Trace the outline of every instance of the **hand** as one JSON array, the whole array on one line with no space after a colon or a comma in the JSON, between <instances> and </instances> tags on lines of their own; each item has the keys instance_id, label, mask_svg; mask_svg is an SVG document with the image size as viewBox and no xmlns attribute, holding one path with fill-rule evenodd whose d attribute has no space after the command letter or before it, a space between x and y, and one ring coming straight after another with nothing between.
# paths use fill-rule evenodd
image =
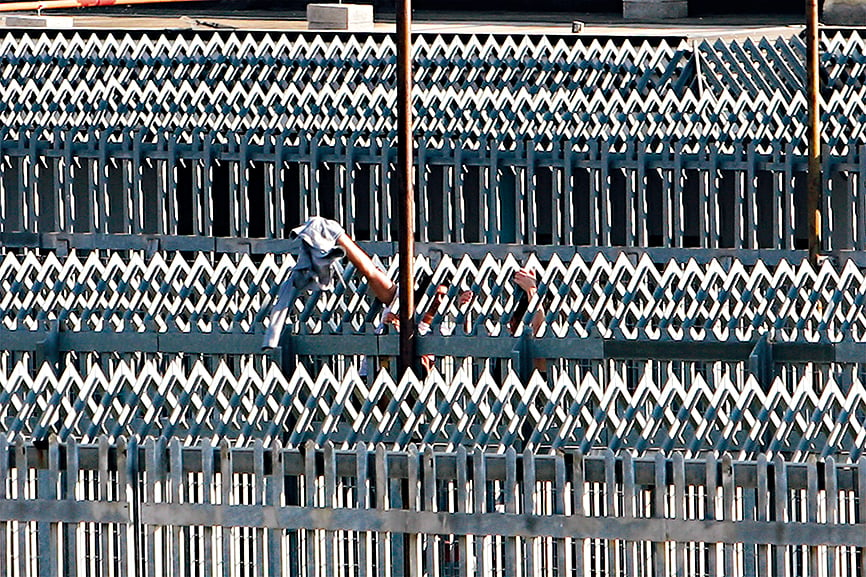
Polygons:
<instances>
[{"instance_id":1,"label":"hand","mask_svg":"<svg viewBox=\"0 0 866 577\"><path fill-rule=\"evenodd\" d=\"M466 290L461 292L458 297L458 305L461 306L465 305L472 301L474 297L474 293L470 290Z\"/></svg>"},{"instance_id":2,"label":"hand","mask_svg":"<svg viewBox=\"0 0 866 577\"><path fill-rule=\"evenodd\" d=\"M536 278L534 270L530 269L524 267L516 272L513 278L514 282L528 294L533 294L537 287Z\"/></svg>"},{"instance_id":3,"label":"hand","mask_svg":"<svg viewBox=\"0 0 866 577\"><path fill-rule=\"evenodd\" d=\"M383 321L384 324L391 324L398 332L400 327L399 316L390 311L385 314Z\"/></svg>"}]
</instances>

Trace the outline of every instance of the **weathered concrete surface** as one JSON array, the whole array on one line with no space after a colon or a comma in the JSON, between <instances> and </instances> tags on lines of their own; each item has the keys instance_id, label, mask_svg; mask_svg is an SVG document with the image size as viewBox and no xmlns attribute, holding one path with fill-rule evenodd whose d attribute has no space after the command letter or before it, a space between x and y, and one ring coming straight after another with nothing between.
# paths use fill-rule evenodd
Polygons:
<instances>
[{"instance_id":1,"label":"weathered concrete surface","mask_svg":"<svg viewBox=\"0 0 866 577\"><path fill-rule=\"evenodd\" d=\"M660 20L672 18L684 18L688 16L688 0L624 0L623 5L623 18L629 20Z\"/></svg>"},{"instance_id":2,"label":"weathered concrete surface","mask_svg":"<svg viewBox=\"0 0 866 577\"><path fill-rule=\"evenodd\" d=\"M853 26L866 25L866 0L826 0L824 5L822 21L826 24L839 25L851 25Z\"/></svg>"}]
</instances>

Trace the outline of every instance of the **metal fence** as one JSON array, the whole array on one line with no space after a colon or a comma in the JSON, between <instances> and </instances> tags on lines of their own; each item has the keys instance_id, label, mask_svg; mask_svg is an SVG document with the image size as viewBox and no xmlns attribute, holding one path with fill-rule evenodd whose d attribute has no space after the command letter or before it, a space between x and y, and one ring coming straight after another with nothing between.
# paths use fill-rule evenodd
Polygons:
<instances>
[{"instance_id":1,"label":"metal fence","mask_svg":"<svg viewBox=\"0 0 866 577\"><path fill-rule=\"evenodd\" d=\"M396 238L394 179L395 150L390 137L358 133L339 134L331 145L323 135L193 132L192 138L167 130L150 139L141 130L24 130L17 139L0 129L0 241L3 245L51 248L178 250L260 253L283 250L288 231L314 214L336 219L358 240L389 243ZM510 143L491 138L479 146L460 138L441 143L421 138L417 146L416 191L418 240L423 243L481 243L494 250L503 244L607 247L790 250L805 248L805 156L783 142L720 145L704 139L693 152L670 140L654 144L634 139L620 145L610 140L543 140L535 134ZM866 248L864 205L866 149L853 143L844 154L826 154L824 164L825 250L839 252Z\"/></svg>"},{"instance_id":2,"label":"metal fence","mask_svg":"<svg viewBox=\"0 0 866 577\"><path fill-rule=\"evenodd\" d=\"M776 343L812 343L835 347L840 354L856 355L866 338L866 273L852 262L841 268L827 262L815 269L807 261L747 264L737 259L714 259L702 264L694 260L657 265L647 257L585 260L578 255L564 261L556 255L545 261L531 254L520 260L514 255L481 259L417 257L416 272L422 291L417 308L424 311L439 284L449 288L432 321L433 337L450 337L453 343L472 347L466 337L510 337L508 324L514 319L525 322L539 306L545 315L536 343L573 339L591 343L603 339L752 344L765 337ZM60 340L114 338L116 351L156 351L156 338L166 343L179 336L186 340L190 352L219 352L218 340L237 336L238 352L256 352L275 295L295 262L291 256L267 255L263 257L197 254L192 259L180 253L128 254L73 253L65 257L28 250L18 254L7 250L0 261L0 330L12 350L13 338L30 345L54 332ZM315 291L299 295L291 309L289 333L301 339L318 335L366 336L373 343L382 305L368 291L367 282L348 265L342 270L334 291ZM523 265L535 269L539 283L538 297L530 303L511 278ZM148 347L130 348L122 343L124 338L141 341L154 340ZM463 290L473 293L473 301L461 305L457 295ZM395 279L396 259L380 264Z\"/></svg>"},{"instance_id":3,"label":"metal fence","mask_svg":"<svg viewBox=\"0 0 866 577\"><path fill-rule=\"evenodd\" d=\"M315 214L337 218L360 240L390 242L393 237L392 163L395 157L390 76L394 56L390 37L240 33L51 33L7 32L0 36L0 65L7 71L0 83L0 199L0 242L5 246L254 252L280 251L288 228ZM421 242L688 248L789 250L805 248L803 125L803 42L797 37L755 41L589 40L578 37L434 37L417 39L418 229ZM832 32L824 37L825 161L825 250L865 249L863 81L866 51L857 31Z\"/></svg>"},{"instance_id":4,"label":"metal fence","mask_svg":"<svg viewBox=\"0 0 866 577\"><path fill-rule=\"evenodd\" d=\"M415 441L452 449L464 444L502 451L510 447L540 451L565 448L631 450L639 454L675 450L694 458L708 451L729 452L738 460L779 455L796 462L814 456L858 459L866 444L866 372L862 367L831 370L805 366L764 382L743 367L721 362L599 362L568 371L550 367L546 376L536 374L526 382L506 364L480 371L467 362L454 368L451 377L436 370L423 379L410 376L398 380L382 369L361 377L354 369L339 374L329 368L333 363L285 374L277 363L249 361L189 362L176 358L170 361L114 362L107 368L83 362L56 373L47 366L32 375L23 362L0 376L0 432L4 438L46 440L53 436L93 442L99 437L148 436L194 444L204 440L242 445L258 439L271 447L277 440L292 448L310 441L349 447L360 441L404 449Z\"/></svg>"},{"instance_id":5,"label":"metal fence","mask_svg":"<svg viewBox=\"0 0 866 577\"><path fill-rule=\"evenodd\" d=\"M642 459L608 452L588 455L575 451L545 455L526 453L485 454L477 449L446 453L412 447L402 453L360 444L347 451L307 446L302 450L226 447L130 440L111 445L103 439L96 445L8 445L0 438L0 569L10 577L87 574L100 577L118 575L330 576L609 575L810 575L863 576L866 541L866 460L842 465L831 459L795 464L780 459L738 463L725 456L686 460L679 454Z\"/></svg>"},{"instance_id":6,"label":"metal fence","mask_svg":"<svg viewBox=\"0 0 866 577\"><path fill-rule=\"evenodd\" d=\"M419 35L415 38L415 114L421 135L484 142L490 137L520 139L525 135L595 139L702 141L801 143L805 133L805 44L793 28L784 39L598 38L568 34L559 36ZM4 31L0 38L0 61L4 74L0 87L0 123L7 126L130 128L230 131L288 131L307 134L367 132L386 134L394 129L395 49L390 35L268 32L78 31ZM825 142L840 149L864 143L863 72L866 56L860 31L825 30L822 49L822 95L826 105Z\"/></svg>"}]
</instances>

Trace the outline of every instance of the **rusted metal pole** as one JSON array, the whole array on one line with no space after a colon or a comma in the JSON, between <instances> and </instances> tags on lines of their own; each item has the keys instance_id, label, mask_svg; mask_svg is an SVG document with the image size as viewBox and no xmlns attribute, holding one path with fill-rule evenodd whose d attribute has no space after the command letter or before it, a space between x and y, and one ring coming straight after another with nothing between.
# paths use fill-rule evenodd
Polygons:
<instances>
[{"instance_id":1,"label":"rusted metal pole","mask_svg":"<svg viewBox=\"0 0 866 577\"><path fill-rule=\"evenodd\" d=\"M807 138L808 144L807 201L808 235L809 260L813 265L817 265L817 258L821 248L821 238L822 218L820 206L823 184L821 169L821 140L819 77L819 31L818 0L806 0L807 20L806 36L807 40L807 90L808 124Z\"/></svg>"},{"instance_id":2,"label":"rusted metal pole","mask_svg":"<svg viewBox=\"0 0 866 577\"><path fill-rule=\"evenodd\" d=\"M399 293L400 302L399 313L400 326L398 367L401 377L407 369L414 368L416 356L415 351L416 328L414 321L414 212L413 172L412 99L412 53L411 30L411 0L397 0L396 37L397 72L397 140L398 148L397 171L397 193L399 197Z\"/></svg>"}]
</instances>

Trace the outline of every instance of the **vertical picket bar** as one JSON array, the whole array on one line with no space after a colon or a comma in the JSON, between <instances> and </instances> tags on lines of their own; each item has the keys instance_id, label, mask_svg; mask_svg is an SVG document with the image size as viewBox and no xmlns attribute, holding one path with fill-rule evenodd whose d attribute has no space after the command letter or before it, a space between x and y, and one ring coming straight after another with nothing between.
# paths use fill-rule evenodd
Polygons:
<instances>
[{"instance_id":1,"label":"vertical picket bar","mask_svg":"<svg viewBox=\"0 0 866 577\"><path fill-rule=\"evenodd\" d=\"M368 497L369 491L368 450L365 442L359 442L356 447L356 499L355 506L361 514L368 514L369 504ZM359 531L357 535L358 543L358 577L366 577L371 574L370 563L370 543L371 545L370 533L366 531Z\"/></svg>"},{"instance_id":2,"label":"vertical picket bar","mask_svg":"<svg viewBox=\"0 0 866 577\"><path fill-rule=\"evenodd\" d=\"M515 195L517 199L516 214L518 220L517 233L517 242L533 245L537 243L538 224L536 194L535 159L536 153L534 140L525 140L521 143L525 148L526 165L523 174L523 180L517 179L518 189Z\"/></svg>"},{"instance_id":3,"label":"vertical picket bar","mask_svg":"<svg viewBox=\"0 0 866 577\"><path fill-rule=\"evenodd\" d=\"M636 492L634 462L633 457L630 451L626 451L622 456L623 500L623 505L622 516L624 520L630 520L635 518L635 502ZM624 563L622 570L622 575L637 575L637 569L635 565L635 555L636 543L631 541L626 541L624 548Z\"/></svg>"},{"instance_id":4,"label":"vertical picket bar","mask_svg":"<svg viewBox=\"0 0 866 577\"><path fill-rule=\"evenodd\" d=\"M831 232L834 228L832 206L832 193L829 189L833 182L833 178L834 172L830 163L832 159L827 153L822 156L820 179L820 190L824 192L820 196L819 204L821 216L820 230L831 234L824 234L819 236L819 251L824 250L829 250L837 248L832 246L833 236Z\"/></svg>"},{"instance_id":5,"label":"vertical picket bar","mask_svg":"<svg viewBox=\"0 0 866 577\"><path fill-rule=\"evenodd\" d=\"M513 446L509 446L505 454L505 481L503 490L504 494L505 513L510 514L517 514L516 488L517 475L516 462L516 453ZM505 538L504 569L505 575L517 575L517 550L518 544L516 536L509 536Z\"/></svg>"},{"instance_id":6,"label":"vertical picket bar","mask_svg":"<svg viewBox=\"0 0 866 577\"><path fill-rule=\"evenodd\" d=\"M677 247L682 248L684 243L683 238L685 230L684 210L685 206L685 198L683 192L684 174L682 161L683 157L682 153L683 143L679 141L674 144L673 151L673 169L671 173L671 189L672 197L667 191L663 191L663 200L664 236L663 247ZM665 144L665 152L670 155L670 144Z\"/></svg>"},{"instance_id":7,"label":"vertical picket bar","mask_svg":"<svg viewBox=\"0 0 866 577\"><path fill-rule=\"evenodd\" d=\"M616 460L612 450L607 447L603 452L604 478L604 514L609 517L614 517L618 516L617 497L618 492L617 489L615 469ZM606 558L606 563L607 571L613 573L619 570L619 560L618 549L620 544L618 539L607 539L604 546Z\"/></svg>"},{"instance_id":8,"label":"vertical picket bar","mask_svg":"<svg viewBox=\"0 0 866 577\"><path fill-rule=\"evenodd\" d=\"M233 489L233 470L232 455L227 438L223 437L220 443L220 504L224 507L231 505L231 496ZM220 527L221 545L221 567L223 577L231 577L232 571L232 528L228 527Z\"/></svg>"},{"instance_id":9,"label":"vertical picket bar","mask_svg":"<svg viewBox=\"0 0 866 577\"><path fill-rule=\"evenodd\" d=\"M837 526L839 524L837 471L835 460L832 456L828 456L825 461L824 479L825 495L825 507L826 513L824 522L831 527ZM830 576L837 576L837 566L838 546L826 546L826 574Z\"/></svg>"},{"instance_id":10,"label":"vertical picket bar","mask_svg":"<svg viewBox=\"0 0 866 577\"><path fill-rule=\"evenodd\" d=\"M380 195L384 202L388 202L389 195L389 191L385 190L381 181L377 182L377 170L380 170L383 166L387 167L387 157L383 163L381 156L386 153L377 149L374 139L371 137L369 146L371 158L378 158L378 164L370 164L368 174L368 185L367 202L369 207L368 216L368 228L371 240L381 240L376 236L378 231L382 231L379 203Z\"/></svg>"},{"instance_id":11,"label":"vertical picket bar","mask_svg":"<svg viewBox=\"0 0 866 577\"><path fill-rule=\"evenodd\" d=\"M405 509L414 512L421 508L419 491L420 473L420 456L416 445L413 444L409 446L407 460L408 458L408 486L407 501L404 505ZM418 577L422 574L420 548L420 544L421 536L416 532L410 529L410 533L404 537L408 542L408 577Z\"/></svg>"},{"instance_id":12,"label":"vertical picket bar","mask_svg":"<svg viewBox=\"0 0 866 577\"><path fill-rule=\"evenodd\" d=\"M647 158L645 140L640 140L635 148L633 141L629 143L627 155L629 161L636 155L636 164L635 169L626 171L626 211L629 230L629 234L625 243L630 246L643 247L647 246L647 202L646 187L647 177L646 162Z\"/></svg>"},{"instance_id":13,"label":"vertical picket bar","mask_svg":"<svg viewBox=\"0 0 866 577\"><path fill-rule=\"evenodd\" d=\"M309 204L312 215L322 215L322 209L318 192L319 188L319 167L320 145L320 138L318 134L313 134L312 138L308 141L309 147L309 162L308 166L309 182Z\"/></svg>"},{"instance_id":14,"label":"vertical picket bar","mask_svg":"<svg viewBox=\"0 0 866 577\"><path fill-rule=\"evenodd\" d=\"M756 498L755 491L747 487L743 487L741 493L741 500L742 504L740 508L742 512L742 519L746 521L755 521ZM755 544L749 543L742 543L743 558L742 560L744 575L747 577L755 577L757 569L756 565Z\"/></svg>"},{"instance_id":15,"label":"vertical picket bar","mask_svg":"<svg viewBox=\"0 0 866 577\"><path fill-rule=\"evenodd\" d=\"M196 153L195 148L202 145L201 139L197 138L191 143L192 153L187 160L189 164L191 177L191 189L189 192L190 198L192 234L197 235L207 234L203 221L206 217L206 194L202 193L203 187L204 173L209 169Z\"/></svg>"},{"instance_id":16,"label":"vertical picket bar","mask_svg":"<svg viewBox=\"0 0 866 577\"><path fill-rule=\"evenodd\" d=\"M806 497L807 509L807 517L806 521L809 523L817 523L818 511L818 479L817 464L814 456L810 456L806 463L807 481ZM808 549L809 561L808 559L810 577L819 575L819 554L820 548L816 545L811 545Z\"/></svg>"},{"instance_id":17,"label":"vertical picket bar","mask_svg":"<svg viewBox=\"0 0 866 577\"><path fill-rule=\"evenodd\" d=\"M673 518L679 520L686 520L685 510L686 488L684 459L682 453L678 452L672 456L673 471L674 501L672 509ZM677 565L675 574L679 577L683 577L686 573L686 554L685 556L686 545L683 541L675 543L676 553L676 563Z\"/></svg>"},{"instance_id":18,"label":"vertical picket bar","mask_svg":"<svg viewBox=\"0 0 866 577\"><path fill-rule=\"evenodd\" d=\"M553 515L566 515L565 503L566 477L566 471L564 455L558 451L554 455L554 478ZM556 560L555 570L557 576L564 576L566 573L566 544L567 542L565 538L558 538L554 540Z\"/></svg>"},{"instance_id":19,"label":"vertical picket bar","mask_svg":"<svg viewBox=\"0 0 866 577\"><path fill-rule=\"evenodd\" d=\"M480 446L476 446L473 452L472 460L473 464L473 511L477 514L481 514L486 512L487 494L487 482L486 475L485 456L483 450ZM491 539L482 535L473 536L475 569L475 575L482 576L486 574L485 541Z\"/></svg>"},{"instance_id":20,"label":"vertical picket bar","mask_svg":"<svg viewBox=\"0 0 866 577\"><path fill-rule=\"evenodd\" d=\"M336 457L332 441L327 441L323 449L324 461L324 501L323 506L327 508L336 508L338 504L336 499L337 479ZM324 569L324 573L326 577L333 577L336 564L334 543L335 539L335 532L332 530L321 531L324 537L324 557L321 562L320 567Z\"/></svg>"},{"instance_id":21,"label":"vertical picket bar","mask_svg":"<svg viewBox=\"0 0 866 577\"><path fill-rule=\"evenodd\" d=\"M205 507L213 506L215 500L212 494L212 489L215 475L214 468L214 448L207 439L203 439L200 445L200 449L202 457L202 502ZM214 564L213 549L213 528L209 526L205 526L202 530L203 538L203 547L202 553L204 573L210 575L216 575L216 568Z\"/></svg>"},{"instance_id":22,"label":"vertical picket bar","mask_svg":"<svg viewBox=\"0 0 866 577\"><path fill-rule=\"evenodd\" d=\"M317 478L316 471L316 453L315 446L312 441L308 441L305 445L304 458L304 486L305 494L304 507L311 509L316 507L316 494L317 490L316 483ZM304 540L306 548L306 562L305 573L308 577L312 577L318 574L317 569L324 561L317 563L316 555L317 549L317 534L315 529L306 529L304 532Z\"/></svg>"},{"instance_id":23,"label":"vertical picket bar","mask_svg":"<svg viewBox=\"0 0 866 577\"><path fill-rule=\"evenodd\" d=\"M24 501L30 497L27 493L27 479L28 475L27 450L23 436L18 436L16 440L16 456L15 463L17 478L17 500ZM27 521L19 521L17 534L18 546L18 569L20 577L26 577L30 575L28 564L32 554L28 546L29 540L28 536L29 524Z\"/></svg>"},{"instance_id":24,"label":"vertical picket bar","mask_svg":"<svg viewBox=\"0 0 866 577\"><path fill-rule=\"evenodd\" d=\"M701 179L701 200L706 212L706 226L701 227L700 231L706 231L707 243L703 248L719 248L720 240L719 236L718 205L719 196L718 191L718 169L719 159L718 144L709 145L709 161L706 165L708 169ZM702 209L701 215L705 214Z\"/></svg>"},{"instance_id":25,"label":"vertical picket bar","mask_svg":"<svg viewBox=\"0 0 866 577\"><path fill-rule=\"evenodd\" d=\"M554 164L551 169L551 201L550 212L545 216L551 220L551 244L563 244L563 222L565 217L563 207L563 176L564 170L557 166L557 162L562 156L562 152L563 142L553 142L551 154L552 153ZM567 205L569 212L571 209L571 205Z\"/></svg>"},{"instance_id":26,"label":"vertical picket bar","mask_svg":"<svg viewBox=\"0 0 866 577\"><path fill-rule=\"evenodd\" d=\"M417 143L416 170L416 195L417 201L416 214L417 222L415 228L416 233L420 242L429 242L430 212L428 193L428 175L427 159L428 141L424 138L420 138Z\"/></svg>"},{"instance_id":27,"label":"vertical picket bar","mask_svg":"<svg viewBox=\"0 0 866 577\"><path fill-rule=\"evenodd\" d=\"M166 212L168 219L166 226L166 234L178 235L178 205L176 196L177 190L177 154L176 150L177 146L177 133L168 133L166 168L166 186L164 191L162 191L168 205ZM105 169L104 165L101 161L98 166L100 172L99 179L105 180L104 174L102 174Z\"/></svg>"},{"instance_id":28,"label":"vertical picket bar","mask_svg":"<svg viewBox=\"0 0 866 577\"><path fill-rule=\"evenodd\" d=\"M772 217L772 230L773 234L772 243L772 248L779 249L785 249L786 240L784 236L784 205L785 201L784 196L783 174L779 173L777 168L772 174L773 186ZM774 143L774 161L777 165L781 164L781 159L777 156L781 153L778 147L778 143Z\"/></svg>"},{"instance_id":29,"label":"vertical picket bar","mask_svg":"<svg viewBox=\"0 0 866 577\"><path fill-rule=\"evenodd\" d=\"M265 470L264 451L262 439L259 438L255 440L253 449L254 483L254 505L260 509L265 505L266 487ZM255 573L257 577L264 577L265 559L265 531L264 527L260 526L254 529L255 565Z\"/></svg>"},{"instance_id":30,"label":"vertical picket bar","mask_svg":"<svg viewBox=\"0 0 866 577\"><path fill-rule=\"evenodd\" d=\"M789 142L785 146L785 152L783 193L784 193L783 199L784 203L783 213L785 218L783 226L783 231L785 242L780 248L785 249L790 249L794 248L796 226L796 222L794 204L795 183L794 166L795 157L793 144Z\"/></svg>"},{"instance_id":31,"label":"vertical picket bar","mask_svg":"<svg viewBox=\"0 0 866 577\"><path fill-rule=\"evenodd\" d=\"M591 244L597 246L610 246L611 220L610 175L610 145L608 141L604 141L601 146L600 157L600 170L598 176L597 188L593 192L593 196L597 197L599 203L595 204L591 204L591 210L597 210L598 214L597 218L599 231L599 235L590 239Z\"/></svg>"},{"instance_id":32,"label":"vertical picket bar","mask_svg":"<svg viewBox=\"0 0 866 577\"><path fill-rule=\"evenodd\" d=\"M182 455L182 449L178 437L173 437L170 442L169 449L169 466L170 472L168 502L179 506L182 502L183 468ZM178 524L174 524L168 529L170 536L170 546L167 552L171 559L171 576L178 577L182 576L181 557L182 553L181 540L182 527Z\"/></svg>"},{"instance_id":33,"label":"vertical picket bar","mask_svg":"<svg viewBox=\"0 0 866 577\"><path fill-rule=\"evenodd\" d=\"M718 488L717 478L718 472L718 462L714 455L710 454L706 457L705 466L706 500L705 501L705 514L704 519L709 522L718 520L717 506ZM708 577L716 577L718 574L718 562L717 557L718 547L718 543L707 543L707 571Z\"/></svg>"},{"instance_id":34,"label":"vertical picket bar","mask_svg":"<svg viewBox=\"0 0 866 577\"><path fill-rule=\"evenodd\" d=\"M746 154L747 158L745 178L745 194L740 196L745 196L744 201L743 213L744 231L744 242L741 246L748 249L758 249L757 234L758 227L757 216L756 145L755 141L751 141L747 146L747 150Z\"/></svg>"},{"instance_id":35,"label":"vertical picket bar","mask_svg":"<svg viewBox=\"0 0 866 577\"><path fill-rule=\"evenodd\" d=\"M790 520L787 512L788 504L788 492L786 463L781 455L777 454L774 460L774 493L773 497L774 517L775 522L780 523L788 522ZM780 577L787 575L786 566L786 546L782 545L777 545L773 547L773 576Z\"/></svg>"},{"instance_id":36,"label":"vertical picket bar","mask_svg":"<svg viewBox=\"0 0 866 577\"><path fill-rule=\"evenodd\" d=\"M423 456L423 476L423 503L421 509L430 512L435 512L437 508L437 485L436 480L437 474L435 456L431 446L427 445L424 449ZM438 551L443 542L442 536L432 534L426 536L424 548L424 561L425 575L440 575L442 570Z\"/></svg>"},{"instance_id":37,"label":"vertical picket bar","mask_svg":"<svg viewBox=\"0 0 866 577\"><path fill-rule=\"evenodd\" d=\"M456 451L457 501L456 503L457 513L461 514L465 514L469 513L468 475L467 466L467 452L465 446L459 445ZM468 557L471 551L472 539L470 535L463 535L458 540L458 547L456 554L458 557L458 577L468 577Z\"/></svg>"},{"instance_id":38,"label":"vertical picket bar","mask_svg":"<svg viewBox=\"0 0 866 577\"><path fill-rule=\"evenodd\" d=\"M66 446L66 485L65 489L66 493L65 498L71 500L77 500L77 487L79 471L79 460L78 445L74 438L69 437ZM78 573L78 524L65 524L64 531L65 561L67 568L67 574L71 577L77 577ZM4 465L6 460L4 457Z\"/></svg>"},{"instance_id":39,"label":"vertical picket bar","mask_svg":"<svg viewBox=\"0 0 866 577\"><path fill-rule=\"evenodd\" d=\"M213 168L214 164L215 136L213 131L208 131L206 135L201 137L200 141L202 158L201 163L201 178L204 194L200 199L202 214L202 234L209 236L214 236L213 221L215 208L213 200Z\"/></svg>"},{"instance_id":40,"label":"vertical picket bar","mask_svg":"<svg viewBox=\"0 0 866 577\"><path fill-rule=\"evenodd\" d=\"M585 493L585 469L584 456L582 451L578 450L572 453L572 513L577 517L586 517L586 510L584 505ZM571 568L576 577L582 577L586 574L585 567L585 540L581 538L571 540L571 546L574 553L574 557Z\"/></svg>"},{"instance_id":41,"label":"vertical picket bar","mask_svg":"<svg viewBox=\"0 0 866 577\"><path fill-rule=\"evenodd\" d=\"M391 236L393 212L393 200L398 193L396 187L391 185L391 148L386 148L384 144L380 143L379 151L380 163L379 181L380 185L375 202L372 207L379 206L380 210L375 212L381 213L380 228L370 230L379 230L382 236L381 240L393 240ZM371 187L371 191L376 191L377 189Z\"/></svg>"},{"instance_id":42,"label":"vertical picket bar","mask_svg":"<svg viewBox=\"0 0 866 577\"><path fill-rule=\"evenodd\" d=\"M265 150L273 155L270 159L263 161L264 170L263 187L261 193L263 197L264 207L264 237L270 239L275 238L277 229L276 226L276 215L274 211L277 203L277 198L281 196L281 189L275 189L276 175L278 165L275 160L273 136L270 132L265 135ZM346 222L341 214L337 213L339 222Z\"/></svg>"},{"instance_id":43,"label":"vertical picket bar","mask_svg":"<svg viewBox=\"0 0 866 577\"><path fill-rule=\"evenodd\" d=\"M724 453L722 461L722 487L723 519L726 521L734 521L734 507L735 483L732 458L730 454ZM724 543L724 568L723 575L727 576L734 575L734 543Z\"/></svg>"},{"instance_id":44,"label":"vertical picket bar","mask_svg":"<svg viewBox=\"0 0 866 577\"><path fill-rule=\"evenodd\" d=\"M499 158L499 139L492 139L487 140L489 152L487 171L488 185L485 191L487 198L487 205L489 208L487 224L487 243L497 243L501 242L502 219L503 211L500 190L501 185L500 172L498 164Z\"/></svg>"},{"instance_id":45,"label":"vertical picket bar","mask_svg":"<svg viewBox=\"0 0 866 577\"><path fill-rule=\"evenodd\" d=\"M36 549L34 557L37 561L37 574L41 577L53 577L57 572L56 548L52 548L53 538L56 533L57 527L56 523L42 521L35 524L36 528ZM35 498L42 500L56 500L56 482L54 478L54 470L52 463L60 460L57 454L56 442L52 440L49 444L49 466L47 470L35 469L36 477L36 491Z\"/></svg>"},{"instance_id":46,"label":"vertical picket bar","mask_svg":"<svg viewBox=\"0 0 866 577\"><path fill-rule=\"evenodd\" d=\"M375 507L379 512L387 510L388 498L388 489L389 487L387 465L387 457L384 445L380 443L375 446L374 466L375 468L375 494L376 500ZM385 577L389 577L394 573L388 573L387 568L388 564L386 563L387 555L388 535L383 532L380 532L375 535L377 548L376 555L376 574Z\"/></svg>"},{"instance_id":47,"label":"vertical picket bar","mask_svg":"<svg viewBox=\"0 0 866 577\"><path fill-rule=\"evenodd\" d=\"M531 449L527 448L523 454L523 500L521 513L524 515L532 515L536 513L536 500L535 496L536 488L536 472L534 459L534 455ZM539 573L540 559L537 559L536 552L536 548L538 544L538 539L534 536L528 536L524 538L525 556L525 575L532 577L536 577Z\"/></svg>"},{"instance_id":48,"label":"vertical picket bar","mask_svg":"<svg viewBox=\"0 0 866 577\"><path fill-rule=\"evenodd\" d=\"M750 174L747 167L746 171L740 170L731 170L734 177L734 200L735 204L734 213L734 235L733 246L739 248L752 248L748 244L749 236L747 223L749 208L749 201L746 197L749 193L749 186L745 181ZM738 144L735 148L735 154L738 161L743 157L742 145Z\"/></svg>"},{"instance_id":49,"label":"vertical picket bar","mask_svg":"<svg viewBox=\"0 0 866 577\"><path fill-rule=\"evenodd\" d=\"M41 523L38 532L38 553L39 557L38 566L40 577L54 577L58 576L59 552L57 547L58 539L58 522ZM50 436L48 451L48 469L40 473L38 499L53 501L58 499L57 488L58 476L60 464L60 453L58 441L55 435Z\"/></svg>"},{"instance_id":50,"label":"vertical picket bar","mask_svg":"<svg viewBox=\"0 0 866 577\"><path fill-rule=\"evenodd\" d=\"M769 507L769 490L768 467L766 455L760 454L757 461L757 511L756 520L761 523L765 523L769 521L768 515ZM761 577L768 577L769 573L768 546L764 545L758 545L757 573Z\"/></svg>"},{"instance_id":51,"label":"vertical picket bar","mask_svg":"<svg viewBox=\"0 0 866 577\"><path fill-rule=\"evenodd\" d=\"M866 523L866 456L861 456L858 461L857 466L857 477L858 513L857 517L860 523ZM859 563L861 568L866 568L866 547L861 546L859 549Z\"/></svg>"},{"instance_id":52,"label":"vertical picket bar","mask_svg":"<svg viewBox=\"0 0 866 577\"><path fill-rule=\"evenodd\" d=\"M462 147L459 142L453 149L453 162L452 169L453 183L451 190L448 194L443 194L443 198L447 198L450 194L454 194L454 212L446 214L446 233L445 240L448 241L461 243L465 242L465 224L462 217L466 214L466 207L463 172ZM451 231L452 237L447 237L448 231Z\"/></svg>"},{"instance_id":53,"label":"vertical picket bar","mask_svg":"<svg viewBox=\"0 0 866 577\"><path fill-rule=\"evenodd\" d=\"M74 138L71 131L61 135L63 146L62 167L63 165L61 180L60 195L63 206L63 221L61 229L65 232L70 233L74 231L74 204L73 171L72 167L73 163L72 144Z\"/></svg>"},{"instance_id":54,"label":"vertical picket bar","mask_svg":"<svg viewBox=\"0 0 866 577\"><path fill-rule=\"evenodd\" d=\"M856 216L855 245L856 250L861 251L866 250L866 144L861 144L858 149L858 169L856 191Z\"/></svg>"},{"instance_id":55,"label":"vertical picket bar","mask_svg":"<svg viewBox=\"0 0 866 577\"><path fill-rule=\"evenodd\" d=\"M127 501L127 491L130 481L130 466L129 449L135 450L136 446L134 442L128 444L124 436L117 440L116 451L117 472L116 477L116 487L112 500L119 502ZM116 527L117 549L115 553L116 574L125 577L135 577L134 563L129 563L129 523L124 523Z\"/></svg>"},{"instance_id":56,"label":"vertical picket bar","mask_svg":"<svg viewBox=\"0 0 866 577\"><path fill-rule=\"evenodd\" d=\"M238 170L238 183L236 200L237 204L237 226L238 236L245 237L249 236L250 215L248 199L249 189L249 178L250 164L249 149L251 133L249 131L243 134L235 134L239 141Z\"/></svg>"},{"instance_id":57,"label":"vertical picket bar","mask_svg":"<svg viewBox=\"0 0 866 577\"><path fill-rule=\"evenodd\" d=\"M274 193L273 197L274 209L274 236L277 238L285 238L286 232L285 233L286 225L285 219L286 211L286 200L284 194L284 173L286 164L285 157L285 135L280 133L275 137L274 162ZM349 234L354 235L354 230ZM351 222L354 222L353 217Z\"/></svg>"},{"instance_id":58,"label":"vertical picket bar","mask_svg":"<svg viewBox=\"0 0 866 577\"><path fill-rule=\"evenodd\" d=\"M10 447L6 435L0 435L0 502L6 501L9 496L7 492L7 483L9 475ZM12 574L8 564L8 521L0 520L0 573L7 575Z\"/></svg>"},{"instance_id":59,"label":"vertical picket bar","mask_svg":"<svg viewBox=\"0 0 866 577\"><path fill-rule=\"evenodd\" d=\"M573 148L574 144L572 140L568 139L563 143L562 148L563 169L561 190L562 194L561 201L557 208L558 212L562 220L562 228L561 235L554 241L566 245L575 243L574 234L574 192L573 171L574 153Z\"/></svg>"},{"instance_id":60,"label":"vertical picket bar","mask_svg":"<svg viewBox=\"0 0 866 577\"><path fill-rule=\"evenodd\" d=\"M653 503L653 517L657 519L662 519L666 517L667 482L666 477L666 461L662 453L655 453L654 462L654 480ZM667 551L667 544L663 541L658 541L653 544L654 575L657 577L667 575L666 565Z\"/></svg>"},{"instance_id":61,"label":"vertical picket bar","mask_svg":"<svg viewBox=\"0 0 866 577\"><path fill-rule=\"evenodd\" d=\"M281 441L276 438L271 449L271 474L268 487L268 506L278 510L283 506L283 498L285 483L285 467L283 449ZM268 574L272 576L281 577L283 573L284 547L284 530L272 528L268 530ZM365 577L362 572L361 577Z\"/></svg>"}]
</instances>

